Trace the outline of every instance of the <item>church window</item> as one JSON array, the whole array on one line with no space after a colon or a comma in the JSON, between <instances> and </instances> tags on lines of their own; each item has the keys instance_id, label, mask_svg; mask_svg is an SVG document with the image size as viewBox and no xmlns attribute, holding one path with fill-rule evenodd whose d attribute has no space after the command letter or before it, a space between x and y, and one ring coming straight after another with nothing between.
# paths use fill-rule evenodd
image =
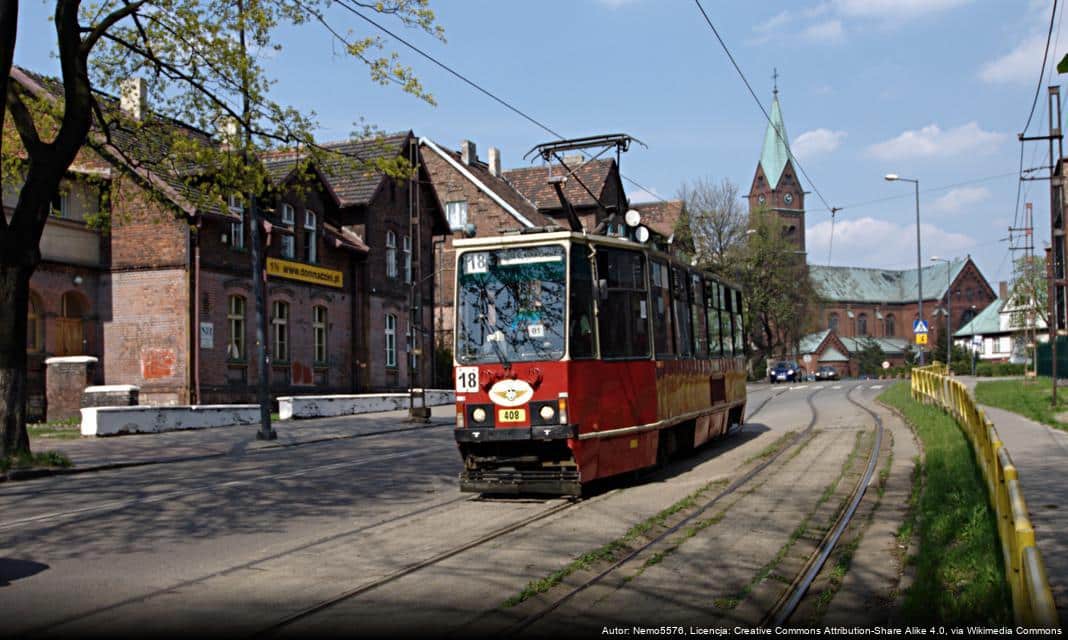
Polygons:
<instances>
[{"instance_id":1,"label":"church window","mask_svg":"<svg viewBox=\"0 0 1068 640\"><path fill-rule=\"evenodd\" d=\"M838 331L839 327L839 317L837 313L830 313L828 319L828 329L832 331Z\"/></svg>"},{"instance_id":2,"label":"church window","mask_svg":"<svg viewBox=\"0 0 1068 640\"><path fill-rule=\"evenodd\" d=\"M864 336L868 335L867 314L862 313L857 316L857 336Z\"/></svg>"},{"instance_id":3,"label":"church window","mask_svg":"<svg viewBox=\"0 0 1068 640\"><path fill-rule=\"evenodd\" d=\"M895 318L893 314L888 314L885 319L885 334L887 337L891 337L895 336L896 327L895 326Z\"/></svg>"}]
</instances>

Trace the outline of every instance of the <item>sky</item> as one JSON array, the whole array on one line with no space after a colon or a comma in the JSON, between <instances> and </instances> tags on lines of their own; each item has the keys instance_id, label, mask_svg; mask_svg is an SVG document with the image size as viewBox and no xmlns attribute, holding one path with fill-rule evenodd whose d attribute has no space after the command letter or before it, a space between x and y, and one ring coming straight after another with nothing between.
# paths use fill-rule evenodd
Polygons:
<instances>
[{"instance_id":1,"label":"sky","mask_svg":"<svg viewBox=\"0 0 1068 640\"><path fill-rule=\"evenodd\" d=\"M807 176L807 234L809 263L902 269L916 267L915 207L912 183L884 181L887 172L920 180L921 258L972 256L992 286L1012 276L1006 234L1015 217L1022 132L1042 73L1042 90L1027 135L1046 133L1046 85L1061 82L1053 67L1068 51L1068 26L1058 13L1046 69L1042 65L1053 0L815 0L747 2L701 1L765 108L772 99L773 69L778 71L779 98L793 152ZM692 0L431 0L446 43L382 16L381 23L553 130L570 137L623 132L640 139L622 159L622 173L649 191L624 183L633 201L675 197L684 181L727 178L748 192L759 157L767 121ZM500 147L505 168L528 166L523 154L552 136L385 35L384 45L411 66L438 103L432 107L392 86L380 86L318 26L280 29L281 50L264 59L277 101L316 115L322 140L346 139L361 120L387 131L409 130L452 148L472 139L483 159L489 146ZM47 13L53 2L23 1L15 64L58 76ZM1049 182L1024 182L1021 202L1033 202L1037 253L1049 237ZM335 10L328 18L356 36L381 35L354 16ZM1047 145L1030 142L1024 149L1024 168L1047 164ZM832 229L829 207L840 207Z\"/></svg>"}]
</instances>

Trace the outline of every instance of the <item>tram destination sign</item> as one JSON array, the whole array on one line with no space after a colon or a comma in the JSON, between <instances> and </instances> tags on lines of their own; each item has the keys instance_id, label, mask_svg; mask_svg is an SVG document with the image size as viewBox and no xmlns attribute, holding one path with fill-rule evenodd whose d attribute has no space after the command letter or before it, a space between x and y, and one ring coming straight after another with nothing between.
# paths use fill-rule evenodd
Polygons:
<instances>
[{"instance_id":1,"label":"tram destination sign","mask_svg":"<svg viewBox=\"0 0 1068 640\"><path fill-rule=\"evenodd\" d=\"M290 279L337 288L343 288L343 272L336 270L328 269L302 263L272 258L267 258L267 275Z\"/></svg>"}]
</instances>

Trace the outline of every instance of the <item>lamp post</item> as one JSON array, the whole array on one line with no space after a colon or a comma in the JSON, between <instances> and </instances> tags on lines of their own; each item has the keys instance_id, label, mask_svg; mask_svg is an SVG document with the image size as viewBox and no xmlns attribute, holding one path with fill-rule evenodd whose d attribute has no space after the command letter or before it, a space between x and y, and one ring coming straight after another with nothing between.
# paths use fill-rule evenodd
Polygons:
<instances>
[{"instance_id":1,"label":"lamp post","mask_svg":"<svg viewBox=\"0 0 1068 640\"><path fill-rule=\"evenodd\" d=\"M915 190L916 225L917 247L917 275L918 297L918 315L920 320L923 320L922 266L921 255L920 228L920 215L918 189L918 179L903 178L895 174L887 174L883 177L888 181L899 181L910 182L914 184ZM921 347L919 350L919 363L921 366L925 364L925 355L924 351Z\"/></svg>"},{"instance_id":2,"label":"lamp post","mask_svg":"<svg viewBox=\"0 0 1068 640\"><path fill-rule=\"evenodd\" d=\"M951 286L951 271L950 266L951 260L942 258L933 256L929 259L933 262L942 262L946 264L947 276L947 289L946 293L947 307L946 311L947 341L946 362L948 372L952 362L951 355L952 340L951 323L951 299L952 295Z\"/></svg>"}]
</instances>

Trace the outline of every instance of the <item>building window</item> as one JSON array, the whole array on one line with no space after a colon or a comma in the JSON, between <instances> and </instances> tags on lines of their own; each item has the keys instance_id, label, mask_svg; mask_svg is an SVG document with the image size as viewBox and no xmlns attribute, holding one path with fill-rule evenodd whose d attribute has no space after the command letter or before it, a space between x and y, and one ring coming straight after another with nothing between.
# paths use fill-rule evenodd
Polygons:
<instances>
[{"instance_id":1,"label":"building window","mask_svg":"<svg viewBox=\"0 0 1068 640\"><path fill-rule=\"evenodd\" d=\"M467 222L467 215L468 205L466 200L446 202L446 214L450 227L453 231L462 230Z\"/></svg>"},{"instance_id":2,"label":"building window","mask_svg":"<svg viewBox=\"0 0 1068 640\"><path fill-rule=\"evenodd\" d=\"M858 315L856 322L858 336L868 336L867 314L862 313Z\"/></svg>"},{"instance_id":3,"label":"building window","mask_svg":"<svg viewBox=\"0 0 1068 640\"><path fill-rule=\"evenodd\" d=\"M244 360L246 356L245 347L245 317L246 301L244 297L232 294L229 298L227 316L229 331L229 339L227 349L227 357L232 360Z\"/></svg>"},{"instance_id":4,"label":"building window","mask_svg":"<svg viewBox=\"0 0 1068 640\"><path fill-rule=\"evenodd\" d=\"M292 234L284 233L281 236L281 254L283 258L290 259L295 259L295 238Z\"/></svg>"},{"instance_id":5,"label":"building window","mask_svg":"<svg viewBox=\"0 0 1068 640\"><path fill-rule=\"evenodd\" d=\"M386 238L386 274L388 278L397 278L397 260L396 239L395 234L391 231L387 231Z\"/></svg>"},{"instance_id":6,"label":"building window","mask_svg":"<svg viewBox=\"0 0 1068 640\"><path fill-rule=\"evenodd\" d=\"M281 224L292 226L295 221L295 210L290 204L284 203L281 206Z\"/></svg>"},{"instance_id":7,"label":"building window","mask_svg":"<svg viewBox=\"0 0 1068 640\"><path fill-rule=\"evenodd\" d=\"M1012 349L1012 338L1009 336L1002 336L998 338L997 349L997 353L1010 353Z\"/></svg>"},{"instance_id":8,"label":"building window","mask_svg":"<svg viewBox=\"0 0 1068 640\"><path fill-rule=\"evenodd\" d=\"M831 313L828 317L828 328L829 330L837 332L839 328L839 315L836 313Z\"/></svg>"},{"instance_id":9,"label":"building window","mask_svg":"<svg viewBox=\"0 0 1068 640\"><path fill-rule=\"evenodd\" d=\"M283 301L275 301L272 306L272 316L271 320L273 331L273 359L278 362L285 362L289 360L288 324L289 310L289 304Z\"/></svg>"},{"instance_id":10,"label":"building window","mask_svg":"<svg viewBox=\"0 0 1068 640\"><path fill-rule=\"evenodd\" d=\"M64 193L57 193L51 203L51 214L56 217L66 219L73 219L73 213L71 203L71 196L69 192Z\"/></svg>"},{"instance_id":11,"label":"building window","mask_svg":"<svg viewBox=\"0 0 1068 640\"><path fill-rule=\"evenodd\" d=\"M36 293L30 292L29 298L27 322L27 340L26 347L28 352L36 352L41 350L43 341L42 320L42 306L39 298Z\"/></svg>"},{"instance_id":12,"label":"building window","mask_svg":"<svg viewBox=\"0 0 1068 640\"><path fill-rule=\"evenodd\" d=\"M313 311L314 362L317 364L325 364L327 361L327 308L323 306L315 306Z\"/></svg>"},{"instance_id":13,"label":"building window","mask_svg":"<svg viewBox=\"0 0 1068 640\"><path fill-rule=\"evenodd\" d=\"M405 236L403 239L404 267L404 283L412 283L412 244L410 236Z\"/></svg>"},{"instance_id":14,"label":"building window","mask_svg":"<svg viewBox=\"0 0 1068 640\"><path fill-rule=\"evenodd\" d=\"M227 202L230 213L239 219L230 223L230 242L232 247L238 249L243 249L245 246L245 235L244 231L245 225L245 218L244 209L239 195L233 195L228 196Z\"/></svg>"},{"instance_id":15,"label":"building window","mask_svg":"<svg viewBox=\"0 0 1068 640\"><path fill-rule=\"evenodd\" d=\"M386 362L386 367L396 367L396 315L388 313L385 317L385 340Z\"/></svg>"},{"instance_id":16,"label":"building window","mask_svg":"<svg viewBox=\"0 0 1068 640\"><path fill-rule=\"evenodd\" d=\"M968 309L961 315L961 322L960 326L962 327L966 325L971 322L974 318L976 314L975 309Z\"/></svg>"},{"instance_id":17,"label":"building window","mask_svg":"<svg viewBox=\"0 0 1068 640\"><path fill-rule=\"evenodd\" d=\"M893 314L888 314L885 319L885 335L888 337L894 337L896 334L895 318Z\"/></svg>"},{"instance_id":18,"label":"building window","mask_svg":"<svg viewBox=\"0 0 1068 640\"><path fill-rule=\"evenodd\" d=\"M305 260L310 263L317 263L316 213L306 209L304 220L304 252Z\"/></svg>"}]
</instances>

